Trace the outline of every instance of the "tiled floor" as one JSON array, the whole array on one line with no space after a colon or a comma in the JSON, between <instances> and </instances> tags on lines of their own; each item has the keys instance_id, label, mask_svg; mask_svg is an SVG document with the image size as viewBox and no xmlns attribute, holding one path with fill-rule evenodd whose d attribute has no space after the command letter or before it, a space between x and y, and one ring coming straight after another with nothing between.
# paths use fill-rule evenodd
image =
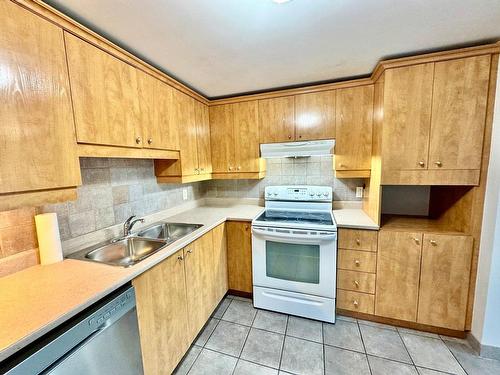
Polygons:
<instances>
[{"instance_id":1,"label":"tiled floor","mask_svg":"<svg viewBox=\"0 0 500 375\"><path fill-rule=\"evenodd\" d=\"M317 375L328 374L351 375L437 375L448 374L489 375L500 374L500 362L478 357L465 341L412 330L339 316L334 325L253 308L251 301L237 297L228 296L222 302L177 369L175 374L258 375L298 374Z\"/></svg>"}]
</instances>

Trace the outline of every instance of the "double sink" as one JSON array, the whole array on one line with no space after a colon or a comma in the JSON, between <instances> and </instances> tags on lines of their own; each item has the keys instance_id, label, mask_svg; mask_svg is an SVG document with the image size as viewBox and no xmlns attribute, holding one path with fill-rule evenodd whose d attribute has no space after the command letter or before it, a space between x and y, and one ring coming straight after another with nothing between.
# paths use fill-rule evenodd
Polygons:
<instances>
[{"instance_id":1,"label":"double sink","mask_svg":"<svg viewBox=\"0 0 500 375\"><path fill-rule=\"evenodd\" d=\"M71 258L98 262L106 264L127 267L132 266L163 248L184 237L201 227L201 224L172 223L166 222L161 222L140 231L129 236L113 240L109 242L100 244L74 253L69 256Z\"/></svg>"}]
</instances>

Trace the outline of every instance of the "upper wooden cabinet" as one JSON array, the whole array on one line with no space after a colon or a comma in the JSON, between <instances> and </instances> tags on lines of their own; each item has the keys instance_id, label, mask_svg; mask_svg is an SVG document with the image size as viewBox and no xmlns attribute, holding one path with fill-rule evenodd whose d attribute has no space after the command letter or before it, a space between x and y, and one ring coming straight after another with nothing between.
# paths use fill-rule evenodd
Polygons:
<instances>
[{"instance_id":1,"label":"upper wooden cabinet","mask_svg":"<svg viewBox=\"0 0 500 375\"><path fill-rule=\"evenodd\" d=\"M192 99L194 103L195 115L196 138L197 142L197 154L199 173L202 174L208 174L212 172L211 151L210 135L209 112L208 106L193 99Z\"/></svg>"},{"instance_id":2,"label":"upper wooden cabinet","mask_svg":"<svg viewBox=\"0 0 500 375\"><path fill-rule=\"evenodd\" d=\"M294 96L285 96L287 97L282 97L259 100L258 104L260 143L286 142L295 140L294 102Z\"/></svg>"},{"instance_id":3,"label":"upper wooden cabinet","mask_svg":"<svg viewBox=\"0 0 500 375\"><path fill-rule=\"evenodd\" d=\"M295 140L313 140L330 139L335 138L336 131L335 112L335 103L336 99L335 90L321 92L297 95L295 97Z\"/></svg>"},{"instance_id":4,"label":"upper wooden cabinet","mask_svg":"<svg viewBox=\"0 0 500 375\"><path fill-rule=\"evenodd\" d=\"M432 63L389 69L385 73L382 139L382 184L459 185L475 185L479 183L479 172L481 163L491 60L490 54Z\"/></svg>"},{"instance_id":5,"label":"upper wooden cabinet","mask_svg":"<svg viewBox=\"0 0 500 375\"><path fill-rule=\"evenodd\" d=\"M259 158L259 149L258 106L257 101L249 101L233 104L229 104L210 107L210 122L213 174L213 178L264 178L265 164L263 160Z\"/></svg>"},{"instance_id":6,"label":"upper wooden cabinet","mask_svg":"<svg viewBox=\"0 0 500 375\"><path fill-rule=\"evenodd\" d=\"M1 69L0 102L0 210L11 209L24 205L39 205L43 203L76 198L75 186L81 184L79 164L77 156L66 61L64 50L63 30L53 24L35 15L10 1L1 1L0 6L0 13L2 17L0 24L0 63Z\"/></svg>"},{"instance_id":7,"label":"upper wooden cabinet","mask_svg":"<svg viewBox=\"0 0 500 375\"><path fill-rule=\"evenodd\" d=\"M373 109L374 93L374 89L373 85L367 85L353 88L349 88L336 90L336 109L336 124L335 169L337 177L369 177L371 166L372 144Z\"/></svg>"}]
</instances>

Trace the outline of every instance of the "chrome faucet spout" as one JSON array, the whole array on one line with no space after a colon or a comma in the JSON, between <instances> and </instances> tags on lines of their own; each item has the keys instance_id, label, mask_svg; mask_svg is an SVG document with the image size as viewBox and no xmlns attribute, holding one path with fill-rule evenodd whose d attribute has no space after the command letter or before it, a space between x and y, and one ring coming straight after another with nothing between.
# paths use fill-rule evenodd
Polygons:
<instances>
[{"instance_id":1,"label":"chrome faucet spout","mask_svg":"<svg viewBox=\"0 0 500 375\"><path fill-rule=\"evenodd\" d=\"M127 219L124 224L123 229L123 236L125 237L130 235L130 232L133 226L138 222L144 223L145 221L146 220L142 218L136 219L135 220L133 219L137 216L133 215Z\"/></svg>"}]
</instances>

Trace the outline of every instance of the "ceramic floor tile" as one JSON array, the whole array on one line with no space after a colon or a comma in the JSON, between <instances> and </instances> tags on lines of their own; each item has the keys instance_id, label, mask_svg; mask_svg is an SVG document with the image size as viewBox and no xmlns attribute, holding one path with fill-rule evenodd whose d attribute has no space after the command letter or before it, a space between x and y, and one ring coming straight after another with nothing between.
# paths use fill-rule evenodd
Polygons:
<instances>
[{"instance_id":1,"label":"ceramic floor tile","mask_svg":"<svg viewBox=\"0 0 500 375\"><path fill-rule=\"evenodd\" d=\"M238 324L222 321L220 321L205 346L206 348L238 357L240 354L249 331L249 327L243 326Z\"/></svg>"},{"instance_id":2,"label":"ceramic floor tile","mask_svg":"<svg viewBox=\"0 0 500 375\"><path fill-rule=\"evenodd\" d=\"M219 318L220 319L226 311L230 304L232 300L226 297L220 303L213 314L214 319L215 318Z\"/></svg>"},{"instance_id":3,"label":"ceramic floor tile","mask_svg":"<svg viewBox=\"0 0 500 375\"><path fill-rule=\"evenodd\" d=\"M365 325L377 327L395 331L397 330L395 326L393 326L386 324L364 320L362 320L358 319L358 323L361 325Z\"/></svg>"},{"instance_id":4,"label":"ceramic floor tile","mask_svg":"<svg viewBox=\"0 0 500 375\"><path fill-rule=\"evenodd\" d=\"M200 346L204 346L220 320L219 319L211 318L205 326L197 338L194 344Z\"/></svg>"},{"instance_id":5,"label":"ceramic floor tile","mask_svg":"<svg viewBox=\"0 0 500 375\"><path fill-rule=\"evenodd\" d=\"M336 314L336 320L340 320L352 322L357 322L357 319L355 318L350 317L342 315Z\"/></svg>"},{"instance_id":6,"label":"ceramic floor tile","mask_svg":"<svg viewBox=\"0 0 500 375\"><path fill-rule=\"evenodd\" d=\"M475 352L468 344L450 341L445 343L452 352L458 361L469 375L496 375L500 374L500 361L479 357Z\"/></svg>"},{"instance_id":7,"label":"ceramic floor tile","mask_svg":"<svg viewBox=\"0 0 500 375\"><path fill-rule=\"evenodd\" d=\"M232 299L241 301L251 303L253 303L253 300L252 299L238 296L232 296Z\"/></svg>"},{"instance_id":8,"label":"ceramic floor tile","mask_svg":"<svg viewBox=\"0 0 500 375\"><path fill-rule=\"evenodd\" d=\"M241 301L237 300L232 300L229 306L222 317L223 320L245 325L251 326L257 311L251 303Z\"/></svg>"},{"instance_id":9,"label":"ceramic floor tile","mask_svg":"<svg viewBox=\"0 0 500 375\"><path fill-rule=\"evenodd\" d=\"M353 350L364 353L364 349L357 323L339 320L335 324L323 323L323 328L324 344L330 345L346 349Z\"/></svg>"},{"instance_id":10,"label":"ceramic floor tile","mask_svg":"<svg viewBox=\"0 0 500 375\"><path fill-rule=\"evenodd\" d=\"M398 375L418 375L417 369L412 365L396 362L381 358L371 356L367 356L369 361L372 375L387 375L391 374Z\"/></svg>"},{"instance_id":11,"label":"ceramic floor tile","mask_svg":"<svg viewBox=\"0 0 500 375\"><path fill-rule=\"evenodd\" d=\"M278 370L263 366L253 363L246 361L240 359L237 364L235 370L233 374L236 375L278 375Z\"/></svg>"},{"instance_id":12,"label":"ceramic floor tile","mask_svg":"<svg viewBox=\"0 0 500 375\"><path fill-rule=\"evenodd\" d=\"M407 333L421 336L435 338L439 338L439 335L438 335L434 333L422 331L411 329L407 328L399 327L397 328L400 333Z\"/></svg>"},{"instance_id":13,"label":"ceramic floor tile","mask_svg":"<svg viewBox=\"0 0 500 375\"><path fill-rule=\"evenodd\" d=\"M449 375L446 373L435 370L428 369L420 367L417 367L418 374L421 375Z\"/></svg>"},{"instance_id":14,"label":"ceramic floor tile","mask_svg":"<svg viewBox=\"0 0 500 375\"><path fill-rule=\"evenodd\" d=\"M253 327L261 329L278 333L284 334L287 326L287 322L288 316L284 314L268 311L262 310L258 310L257 314L253 323Z\"/></svg>"},{"instance_id":15,"label":"ceramic floor tile","mask_svg":"<svg viewBox=\"0 0 500 375\"><path fill-rule=\"evenodd\" d=\"M380 328L375 326L364 325L360 324L359 326L367 354L392 360L409 363L412 363L407 351L397 331L388 330L384 328Z\"/></svg>"},{"instance_id":16,"label":"ceramic floor tile","mask_svg":"<svg viewBox=\"0 0 500 375\"><path fill-rule=\"evenodd\" d=\"M286 332L286 335L322 343L323 341L322 326L321 322L299 317L290 316L288 320L288 324Z\"/></svg>"},{"instance_id":17,"label":"ceramic floor tile","mask_svg":"<svg viewBox=\"0 0 500 375\"><path fill-rule=\"evenodd\" d=\"M191 375L231 375L233 372L237 362L237 358L226 355L208 350L207 349L203 349L191 368L188 374Z\"/></svg>"},{"instance_id":18,"label":"ceramic floor tile","mask_svg":"<svg viewBox=\"0 0 500 375\"><path fill-rule=\"evenodd\" d=\"M447 372L454 374L465 375L465 373L442 340L405 333L400 334L416 366Z\"/></svg>"},{"instance_id":19,"label":"ceramic floor tile","mask_svg":"<svg viewBox=\"0 0 500 375\"><path fill-rule=\"evenodd\" d=\"M351 351L329 346L324 346L325 362L325 375L370 375L370 370L366 355L361 353Z\"/></svg>"},{"instance_id":20,"label":"ceramic floor tile","mask_svg":"<svg viewBox=\"0 0 500 375\"><path fill-rule=\"evenodd\" d=\"M299 339L292 337L286 336L283 351L280 370L296 374L319 375L323 375L324 371L323 346L322 344L312 342Z\"/></svg>"},{"instance_id":21,"label":"ceramic floor tile","mask_svg":"<svg viewBox=\"0 0 500 375\"><path fill-rule=\"evenodd\" d=\"M283 345L284 335L252 328L248 336L241 354L241 358L253 362L278 369Z\"/></svg>"},{"instance_id":22,"label":"ceramic floor tile","mask_svg":"<svg viewBox=\"0 0 500 375\"><path fill-rule=\"evenodd\" d=\"M198 357L202 350L203 349L197 346L192 346L184 357L182 361L173 372L174 375L186 375Z\"/></svg>"}]
</instances>

